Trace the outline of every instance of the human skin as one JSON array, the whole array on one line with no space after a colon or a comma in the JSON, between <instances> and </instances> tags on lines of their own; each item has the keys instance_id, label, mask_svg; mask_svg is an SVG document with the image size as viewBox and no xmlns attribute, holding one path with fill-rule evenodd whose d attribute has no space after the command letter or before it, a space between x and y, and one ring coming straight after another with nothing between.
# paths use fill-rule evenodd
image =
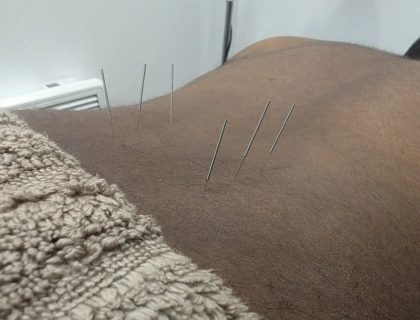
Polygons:
<instances>
[{"instance_id":1,"label":"human skin","mask_svg":"<svg viewBox=\"0 0 420 320\"><path fill-rule=\"evenodd\" d=\"M213 268L253 310L270 319L415 319L420 313L420 224L418 216L420 205L420 107L420 63L376 50L354 45L297 38L274 38L256 44L244 50L224 65L175 92L174 97L173 123L169 125L169 97L165 96L143 104L139 137L136 130L138 112L135 106L112 109L115 138L112 137L107 111L65 112L38 110L18 112L33 129L45 133L65 150L81 160L82 167L117 184L142 214L150 214L156 218L169 245L190 257L202 268ZM268 99L272 102L253 145L235 183L233 179L249 140ZM229 121L207 190L203 191L207 171L224 118ZM280 139L263 172L259 172L275 137L293 102L296 106Z\"/></svg>"}]
</instances>

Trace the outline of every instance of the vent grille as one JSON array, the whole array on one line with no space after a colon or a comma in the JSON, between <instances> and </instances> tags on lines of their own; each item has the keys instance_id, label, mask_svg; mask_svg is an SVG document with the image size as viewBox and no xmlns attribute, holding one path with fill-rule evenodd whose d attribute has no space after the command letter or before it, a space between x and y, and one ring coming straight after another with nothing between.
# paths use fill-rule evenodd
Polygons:
<instances>
[{"instance_id":1,"label":"vent grille","mask_svg":"<svg viewBox=\"0 0 420 320\"><path fill-rule=\"evenodd\" d=\"M99 103L98 96L97 95L93 95L91 96L85 97L66 102L49 105L44 108L48 109L61 110L70 110L79 111L83 110L100 109L100 105Z\"/></svg>"},{"instance_id":2,"label":"vent grille","mask_svg":"<svg viewBox=\"0 0 420 320\"><path fill-rule=\"evenodd\" d=\"M88 110L99 109L104 105L103 84L102 80L96 79L90 79L88 80L68 83L63 80L61 85L61 81L57 81L43 85L46 89L0 100L0 109L22 110L23 109L43 109L68 110L73 110L77 111L82 110ZM59 84L58 86L54 86L54 84Z\"/></svg>"}]
</instances>

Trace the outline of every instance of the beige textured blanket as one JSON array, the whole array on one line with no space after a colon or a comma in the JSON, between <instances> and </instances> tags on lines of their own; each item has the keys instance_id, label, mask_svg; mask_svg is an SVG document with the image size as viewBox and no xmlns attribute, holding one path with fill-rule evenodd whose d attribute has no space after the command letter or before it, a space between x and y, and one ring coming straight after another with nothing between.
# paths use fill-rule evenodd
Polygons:
<instances>
[{"instance_id":1,"label":"beige textured blanket","mask_svg":"<svg viewBox=\"0 0 420 320\"><path fill-rule=\"evenodd\" d=\"M139 214L134 206L128 203L119 189L100 178L86 173L72 156L65 153L45 136L29 129L25 123L12 114L0 113L0 319L257 319L257 315L248 312L247 307L224 286L222 280L209 271L199 269L187 258L177 253L165 244L159 228L151 217Z\"/></svg>"}]
</instances>

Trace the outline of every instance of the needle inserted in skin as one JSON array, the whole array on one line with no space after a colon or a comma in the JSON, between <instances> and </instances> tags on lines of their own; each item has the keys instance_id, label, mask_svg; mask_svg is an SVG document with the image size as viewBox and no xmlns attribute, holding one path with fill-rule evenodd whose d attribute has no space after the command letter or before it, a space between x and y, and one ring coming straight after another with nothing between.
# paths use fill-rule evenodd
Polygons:
<instances>
[{"instance_id":1,"label":"needle inserted in skin","mask_svg":"<svg viewBox=\"0 0 420 320\"><path fill-rule=\"evenodd\" d=\"M204 188L204 192L206 189L206 187L211 175L214 163L217 156L218 151L220 146L221 140L222 140L225 129L227 122L227 120L225 120L223 125L221 131L219 138L210 166L207 176L206 181Z\"/></svg>"},{"instance_id":2,"label":"needle inserted in skin","mask_svg":"<svg viewBox=\"0 0 420 320\"><path fill-rule=\"evenodd\" d=\"M247 155L256 135L263 120L267 110L269 106L271 101L269 99L268 101L261 116L256 128L254 132L248 145L242 160L234 179L234 181L235 181L238 175L244 161Z\"/></svg>"},{"instance_id":3,"label":"needle inserted in skin","mask_svg":"<svg viewBox=\"0 0 420 320\"><path fill-rule=\"evenodd\" d=\"M174 77L174 64L172 64L171 67L171 94L170 111L170 125L172 122L173 101L173 97Z\"/></svg>"},{"instance_id":4,"label":"needle inserted in skin","mask_svg":"<svg viewBox=\"0 0 420 320\"><path fill-rule=\"evenodd\" d=\"M111 112L109 101L107 89L105 79L104 72L102 68L101 70L101 74L104 87L104 91L108 108L109 115L111 126L113 138L114 136L115 138L114 133L113 124Z\"/></svg>"},{"instance_id":5,"label":"needle inserted in skin","mask_svg":"<svg viewBox=\"0 0 420 320\"><path fill-rule=\"evenodd\" d=\"M261 170L261 172L262 172L269 158L269 157L273 151L279 139L286 124L295 106L295 104L293 104L287 116L286 117L285 121L284 121L280 130L271 148L267 157Z\"/></svg>"},{"instance_id":6,"label":"needle inserted in skin","mask_svg":"<svg viewBox=\"0 0 420 320\"><path fill-rule=\"evenodd\" d=\"M144 65L144 70L142 84L140 98L138 113L137 130L138 136L139 134L139 130L140 114L142 105L143 95L145 81L145 77L146 73L147 64Z\"/></svg>"}]
</instances>

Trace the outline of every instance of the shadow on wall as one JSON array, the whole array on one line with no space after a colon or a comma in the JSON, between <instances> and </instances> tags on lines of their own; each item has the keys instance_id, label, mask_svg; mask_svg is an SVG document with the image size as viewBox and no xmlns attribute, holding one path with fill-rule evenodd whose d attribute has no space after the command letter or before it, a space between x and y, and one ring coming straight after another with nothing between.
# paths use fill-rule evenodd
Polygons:
<instances>
[{"instance_id":1,"label":"shadow on wall","mask_svg":"<svg viewBox=\"0 0 420 320\"><path fill-rule=\"evenodd\" d=\"M416 60L420 60L420 38L418 39L417 39L404 55L405 57Z\"/></svg>"},{"instance_id":2,"label":"shadow on wall","mask_svg":"<svg viewBox=\"0 0 420 320\"><path fill-rule=\"evenodd\" d=\"M308 24L305 32L309 37L321 39L329 38L328 40L348 42L376 47L379 47L379 31L376 5L374 0L345 0L338 4L324 23L321 19L315 18Z\"/></svg>"}]
</instances>

